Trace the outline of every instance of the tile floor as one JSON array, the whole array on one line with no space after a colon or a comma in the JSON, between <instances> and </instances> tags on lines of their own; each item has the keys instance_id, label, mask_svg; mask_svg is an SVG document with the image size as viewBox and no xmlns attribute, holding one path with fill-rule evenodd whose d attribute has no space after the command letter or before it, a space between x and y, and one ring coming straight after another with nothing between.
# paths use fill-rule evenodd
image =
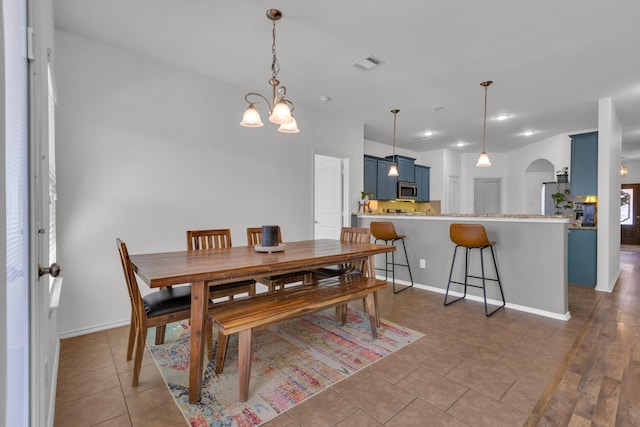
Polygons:
<instances>
[{"instance_id":1,"label":"tile floor","mask_svg":"<svg viewBox=\"0 0 640 427\"><path fill-rule=\"evenodd\" d=\"M444 308L441 295L413 288L396 295L386 291L381 297L381 317L426 333L425 337L328 389L269 422L267 426L530 426L587 426L640 425L640 253L622 252L621 257L621 276L614 292L609 294L578 286L570 286L569 301L572 318L566 322L506 309L487 319L479 302L463 301ZM145 353L139 387L130 388L131 362L125 362L127 327L62 340L57 394L55 426L181 426L186 424L149 354Z\"/></svg>"}]
</instances>

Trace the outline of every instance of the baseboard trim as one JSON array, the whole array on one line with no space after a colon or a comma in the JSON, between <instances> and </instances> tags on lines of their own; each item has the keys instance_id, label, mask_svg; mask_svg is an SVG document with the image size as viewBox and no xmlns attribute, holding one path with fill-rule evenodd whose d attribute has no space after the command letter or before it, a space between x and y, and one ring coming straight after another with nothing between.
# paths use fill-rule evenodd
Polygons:
<instances>
[{"instance_id":1,"label":"baseboard trim","mask_svg":"<svg viewBox=\"0 0 640 427\"><path fill-rule=\"evenodd\" d=\"M102 331L119 327L129 325L129 320L123 320L119 321L113 322L108 323L87 328L78 329L61 333L59 336L60 339L65 339L88 334Z\"/></svg>"},{"instance_id":2,"label":"baseboard trim","mask_svg":"<svg viewBox=\"0 0 640 427\"><path fill-rule=\"evenodd\" d=\"M568 321L571 317L569 310L563 314L552 312L531 307L507 302L505 307L513 310L525 312L541 316L559 320ZM444 295L447 289L420 284L414 282L414 287L420 289ZM479 302L484 302L483 297L468 294L465 299L467 299ZM493 305L501 305L501 301L491 299L487 299L487 303ZM396 283L403 285L411 285L411 282L403 280L396 279ZM455 297L458 297L464 294L456 291L450 291L449 294ZM384 276L380 275L377 278L384 280Z\"/></svg>"}]
</instances>

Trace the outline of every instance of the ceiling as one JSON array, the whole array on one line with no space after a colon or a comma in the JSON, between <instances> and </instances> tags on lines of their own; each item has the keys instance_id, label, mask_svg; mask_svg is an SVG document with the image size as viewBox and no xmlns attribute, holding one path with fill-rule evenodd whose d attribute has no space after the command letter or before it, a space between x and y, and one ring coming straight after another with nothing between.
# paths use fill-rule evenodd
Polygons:
<instances>
[{"instance_id":1,"label":"ceiling","mask_svg":"<svg viewBox=\"0 0 640 427\"><path fill-rule=\"evenodd\" d=\"M278 0L267 2L259 0L53 0L56 28L118 46L149 58L239 85L239 99L221 100L238 111L238 122L246 105L242 96L248 90L270 95L271 61L271 23L264 14L269 7L282 10L283 18L277 22L277 54L281 69L278 76L297 109L324 110L362 120L366 139L388 144L393 142L393 116L389 111L398 107L396 146L420 152L443 148L475 153L482 150L484 90L479 83L492 79L487 95L486 152L506 152L564 132L597 129L597 99L612 97L623 128L623 157L640 159L640 24L640 2L629 0L607 2L600 0L539 0L535 1L489 0L322 1ZM356 68L351 64L372 54L383 62L367 72ZM501 113L511 114L508 120L497 121L492 118ZM431 137L420 136L426 129L435 132ZM537 132L531 136L521 135L526 129ZM457 142L466 142L467 146L453 147ZM304 122L297 123L304 133Z\"/></svg>"}]
</instances>

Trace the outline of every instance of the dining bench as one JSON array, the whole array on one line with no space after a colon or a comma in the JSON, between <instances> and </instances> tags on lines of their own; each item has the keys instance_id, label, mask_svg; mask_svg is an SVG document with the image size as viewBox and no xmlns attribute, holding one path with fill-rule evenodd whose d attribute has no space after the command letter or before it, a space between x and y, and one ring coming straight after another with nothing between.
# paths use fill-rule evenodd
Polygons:
<instances>
[{"instance_id":1,"label":"dining bench","mask_svg":"<svg viewBox=\"0 0 640 427\"><path fill-rule=\"evenodd\" d=\"M215 373L221 373L224 365L229 334L238 333L239 398L241 402L247 402L248 395L253 347L252 340L254 331L271 325L333 307L336 307L336 321L344 325L347 319L347 302L363 299L369 319L373 338L377 338L377 328L378 321L374 301L374 293L387 287L386 281L359 275L348 275L320 280L307 284L216 304L210 312L214 327L218 330Z\"/></svg>"}]
</instances>

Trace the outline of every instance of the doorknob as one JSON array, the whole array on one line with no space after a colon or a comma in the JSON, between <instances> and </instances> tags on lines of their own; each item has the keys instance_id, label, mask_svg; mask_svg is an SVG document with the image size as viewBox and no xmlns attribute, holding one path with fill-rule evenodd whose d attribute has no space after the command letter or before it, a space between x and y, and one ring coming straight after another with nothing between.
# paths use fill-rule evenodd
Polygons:
<instances>
[{"instance_id":1,"label":"doorknob","mask_svg":"<svg viewBox=\"0 0 640 427\"><path fill-rule=\"evenodd\" d=\"M53 277L58 277L61 271L61 266L57 263L52 263L50 267L45 267L43 268L42 266L38 265L38 273L39 277L43 276L44 275L49 274Z\"/></svg>"}]
</instances>

